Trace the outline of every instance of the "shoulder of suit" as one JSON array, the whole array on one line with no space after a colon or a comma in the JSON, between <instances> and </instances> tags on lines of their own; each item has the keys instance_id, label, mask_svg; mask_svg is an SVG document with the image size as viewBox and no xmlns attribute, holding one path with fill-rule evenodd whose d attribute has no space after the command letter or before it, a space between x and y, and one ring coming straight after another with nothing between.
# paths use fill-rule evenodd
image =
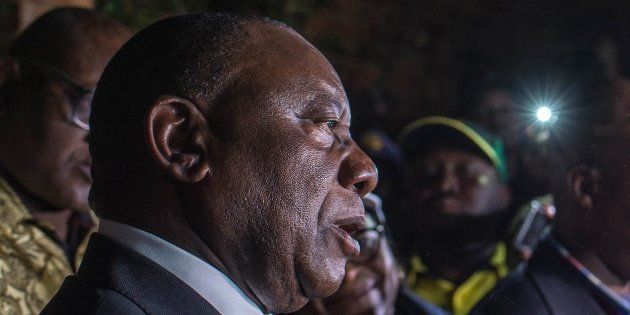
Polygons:
<instances>
[{"instance_id":1,"label":"shoulder of suit","mask_svg":"<svg viewBox=\"0 0 630 315\"><path fill-rule=\"evenodd\" d=\"M147 314L138 305L122 294L114 290L100 287L81 281L75 276L71 276L66 279L57 293L41 313L42 315L53 314L125 314L134 315Z\"/></svg>"},{"instance_id":2,"label":"shoulder of suit","mask_svg":"<svg viewBox=\"0 0 630 315\"><path fill-rule=\"evenodd\" d=\"M472 315L491 314L550 314L550 310L546 304L543 296L540 291L524 269L520 269L515 271L509 276L500 282L491 293L490 293L480 302L475 307L471 313Z\"/></svg>"}]
</instances>

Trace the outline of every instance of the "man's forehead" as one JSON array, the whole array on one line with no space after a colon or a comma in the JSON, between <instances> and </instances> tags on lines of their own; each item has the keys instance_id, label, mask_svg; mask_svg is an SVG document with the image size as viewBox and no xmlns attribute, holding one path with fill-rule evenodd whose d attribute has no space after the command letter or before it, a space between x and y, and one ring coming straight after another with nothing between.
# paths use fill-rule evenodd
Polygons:
<instances>
[{"instance_id":1,"label":"man's forehead","mask_svg":"<svg viewBox=\"0 0 630 315\"><path fill-rule=\"evenodd\" d=\"M311 66L309 70L320 69L322 73L334 79L339 86L340 84L339 79L333 68L319 51L295 31L287 27L274 24L257 22L251 22L246 26L251 39L247 43L248 49L243 50L243 57L247 59L254 57L263 64L266 61L271 63L270 66L276 65L277 67L281 67L294 65ZM308 69L296 69L296 71Z\"/></svg>"},{"instance_id":2,"label":"man's forehead","mask_svg":"<svg viewBox=\"0 0 630 315\"><path fill-rule=\"evenodd\" d=\"M256 87L256 92L278 94L296 92L305 92L308 98L329 102L335 106L340 107L340 111L348 107L348 103L345 91L334 69L320 52L298 34L291 29L277 25L258 22L248 23L248 38L235 56L226 75L226 80L237 82L250 88Z\"/></svg>"},{"instance_id":3,"label":"man's forehead","mask_svg":"<svg viewBox=\"0 0 630 315\"><path fill-rule=\"evenodd\" d=\"M27 58L42 62L54 67L62 71L71 77L74 82L87 87L91 87L95 86L100 76L108 61L121 46L128 37L126 35L116 35L104 36L107 34L101 34L101 36L79 36L74 40L72 44L52 52L42 54Z\"/></svg>"}]
</instances>

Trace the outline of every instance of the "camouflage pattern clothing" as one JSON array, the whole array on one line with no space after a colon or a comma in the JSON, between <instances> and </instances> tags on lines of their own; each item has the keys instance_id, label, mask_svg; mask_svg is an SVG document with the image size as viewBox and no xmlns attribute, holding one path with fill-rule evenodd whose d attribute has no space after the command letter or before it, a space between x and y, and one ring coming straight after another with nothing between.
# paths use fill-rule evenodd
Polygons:
<instances>
[{"instance_id":1,"label":"camouflage pattern clothing","mask_svg":"<svg viewBox=\"0 0 630 315\"><path fill-rule=\"evenodd\" d=\"M54 234L52 227L34 219L21 200L5 179L0 176L0 314L11 315L17 315L38 314L57 291L65 277L74 273L73 266L77 266L86 244L82 244L76 252L75 261L71 263L66 252L59 243L50 236Z\"/></svg>"}]
</instances>

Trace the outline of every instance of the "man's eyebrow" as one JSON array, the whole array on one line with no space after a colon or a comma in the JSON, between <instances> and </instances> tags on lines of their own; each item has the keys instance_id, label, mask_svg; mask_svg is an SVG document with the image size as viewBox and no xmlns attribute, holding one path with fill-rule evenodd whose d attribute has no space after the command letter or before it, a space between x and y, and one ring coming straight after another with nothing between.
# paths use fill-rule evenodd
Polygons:
<instances>
[{"instance_id":1,"label":"man's eyebrow","mask_svg":"<svg viewBox=\"0 0 630 315\"><path fill-rule=\"evenodd\" d=\"M340 83L336 82L333 85L329 82L323 81L318 85L325 91L327 96L333 96L331 100L338 108L341 113L342 111L343 103L340 103L340 100L344 100L347 102L346 96L343 88Z\"/></svg>"},{"instance_id":2,"label":"man's eyebrow","mask_svg":"<svg viewBox=\"0 0 630 315\"><path fill-rule=\"evenodd\" d=\"M320 84L321 88L325 91L330 95L334 95L335 98L344 98L345 100L345 93L343 88L340 83L336 82L334 82L335 84L334 85L329 82L323 81Z\"/></svg>"},{"instance_id":3,"label":"man's eyebrow","mask_svg":"<svg viewBox=\"0 0 630 315\"><path fill-rule=\"evenodd\" d=\"M330 113L331 109L340 118L347 115L349 120L349 105L344 93L343 90L339 90L335 85L323 80L314 82L307 82L305 86L310 86L311 91L303 100L297 109L297 110L303 114L316 114L323 111L327 111Z\"/></svg>"},{"instance_id":4,"label":"man's eyebrow","mask_svg":"<svg viewBox=\"0 0 630 315\"><path fill-rule=\"evenodd\" d=\"M326 93L317 93L312 99L308 101L308 105L307 111L311 110L320 109L326 109L329 107L326 105L332 105L337 115L342 116L345 112L344 107L342 102L336 98ZM325 106L327 108L322 108Z\"/></svg>"}]
</instances>

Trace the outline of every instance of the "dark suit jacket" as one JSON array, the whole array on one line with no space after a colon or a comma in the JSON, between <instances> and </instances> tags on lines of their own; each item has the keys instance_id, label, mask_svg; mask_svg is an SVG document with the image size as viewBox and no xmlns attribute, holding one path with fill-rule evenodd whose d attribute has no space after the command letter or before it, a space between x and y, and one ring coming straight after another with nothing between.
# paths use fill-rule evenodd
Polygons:
<instances>
[{"instance_id":1,"label":"dark suit jacket","mask_svg":"<svg viewBox=\"0 0 630 315\"><path fill-rule=\"evenodd\" d=\"M195 291L178 278L159 265L144 256L113 241L105 236L95 233L91 237L82 263L76 276L67 277L57 293L41 313L44 314L219 314L217 310Z\"/></svg>"},{"instance_id":2,"label":"dark suit jacket","mask_svg":"<svg viewBox=\"0 0 630 315\"><path fill-rule=\"evenodd\" d=\"M401 286L398 293L395 304L395 315L446 315L449 314L437 306L430 303L424 300L412 292L407 288L405 286Z\"/></svg>"},{"instance_id":3,"label":"dark suit jacket","mask_svg":"<svg viewBox=\"0 0 630 315\"><path fill-rule=\"evenodd\" d=\"M602 306L595 297L593 288L581 274L562 256L552 246L548 241L542 241L526 267L516 271L502 282L474 308L471 314L513 314L544 315L551 314L555 315L574 314L593 315L606 314Z\"/></svg>"}]
</instances>

